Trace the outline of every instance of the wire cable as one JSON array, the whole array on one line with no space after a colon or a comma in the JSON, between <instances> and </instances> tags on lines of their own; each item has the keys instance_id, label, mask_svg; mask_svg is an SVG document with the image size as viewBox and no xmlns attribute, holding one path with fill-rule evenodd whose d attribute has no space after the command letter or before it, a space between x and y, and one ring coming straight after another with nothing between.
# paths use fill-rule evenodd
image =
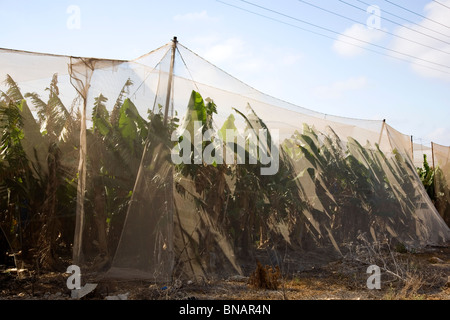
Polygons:
<instances>
[{"instance_id":1,"label":"wire cable","mask_svg":"<svg viewBox=\"0 0 450 320\"><path fill-rule=\"evenodd\" d=\"M450 9L450 7L438 1L434 0L432 1L448 9Z\"/></svg>"},{"instance_id":2,"label":"wire cable","mask_svg":"<svg viewBox=\"0 0 450 320\"><path fill-rule=\"evenodd\" d=\"M439 49L432 46L428 45L422 43L399 35L388 31L384 29L376 29L386 34L411 42L436 51L450 55L450 52ZM361 22L346 16L330 10L324 8L313 4L303 0L297 0L300 2L309 5L318 9L337 16L353 22L360 25L365 26L365 24Z\"/></svg>"},{"instance_id":3,"label":"wire cable","mask_svg":"<svg viewBox=\"0 0 450 320\"><path fill-rule=\"evenodd\" d=\"M383 0L386 2L390 3L390 4L402 9L409 12L421 17L429 21L433 22L449 29L450 29L450 27L444 24L429 18L423 15L413 11L409 9L399 5L389 0Z\"/></svg>"},{"instance_id":4,"label":"wire cable","mask_svg":"<svg viewBox=\"0 0 450 320\"><path fill-rule=\"evenodd\" d=\"M185 67L189 74L190 79L191 79L194 84L196 88L197 92L200 92L199 87L198 89L197 83L194 79L191 72L184 59L183 56L179 50L177 45L176 49Z\"/></svg>"},{"instance_id":5,"label":"wire cable","mask_svg":"<svg viewBox=\"0 0 450 320\"><path fill-rule=\"evenodd\" d=\"M385 18L383 19L385 20L400 26L411 31L421 34L436 40L444 43L448 45L450 45L450 42L431 36L405 25L403 25L392 20ZM342 0L338 0L341 2L347 5L362 11L366 12L366 10L354 5Z\"/></svg>"},{"instance_id":6,"label":"wire cable","mask_svg":"<svg viewBox=\"0 0 450 320\"><path fill-rule=\"evenodd\" d=\"M387 14L402 20L426 30L431 31L438 34L448 38L450 38L450 35L443 33L425 26L418 24L417 23L413 21L400 16L384 9L383 10L383 14ZM397 25L404 27L405 26L400 23L396 22L389 19L383 18L385 20ZM361 0L355 0L357 1L367 6L368 7L372 5L362 0ZM423 35L425 35L431 38L435 39L440 40L440 39L435 38L426 34L413 29L412 30L417 32ZM363 10L365 9L362 9L358 8L358 9Z\"/></svg>"},{"instance_id":7,"label":"wire cable","mask_svg":"<svg viewBox=\"0 0 450 320\"><path fill-rule=\"evenodd\" d=\"M413 61L390 55L365 47L349 42L339 39L334 38L334 37L317 32L309 29L303 28L297 25L292 24L287 22L249 10L220 0L215 0L218 2L226 5L249 13L258 16L292 27L317 35L336 41L348 44L371 52L404 62L410 63L419 66L432 70L447 74L450 74L449 72L439 69Z\"/></svg>"},{"instance_id":8,"label":"wire cable","mask_svg":"<svg viewBox=\"0 0 450 320\"><path fill-rule=\"evenodd\" d=\"M448 69L450 69L450 67L442 64L425 59L412 55L405 53L376 44L372 43L368 41L362 40L352 36L347 35L313 23L297 18L288 15L262 6L251 2L246 0L240 0L240 1L259 8L293 20L315 27L326 31L332 33L364 43L398 54L402 55L438 66Z\"/></svg>"}]
</instances>

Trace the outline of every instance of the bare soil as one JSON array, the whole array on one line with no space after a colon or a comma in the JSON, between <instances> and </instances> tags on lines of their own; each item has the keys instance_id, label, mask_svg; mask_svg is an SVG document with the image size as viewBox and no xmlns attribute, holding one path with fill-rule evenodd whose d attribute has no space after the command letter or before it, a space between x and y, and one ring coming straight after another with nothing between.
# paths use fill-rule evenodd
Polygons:
<instances>
[{"instance_id":1,"label":"bare soil","mask_svg":"<svg viewBox=\"0 0 450 320\"><path fill-rule=\"evenodd\" d=\"M176 281L171 284L159 284L143 281L120 281L102 280L97 283L96 289L80 299L87 300L193 300L335 300L450 300L450 247L439 248L430 248L420 253L403 253L397 255L398 269L381 270L381 289L367 289L367 279L371 276L367 272L368 265L359 261L348 259L340 259L320 267L312 267L308 270L279 276L277 288L271 290L256 288L250 285L250 277L235 276L227 279L196 282ZM71 292L66 285L68 274L57 272L42 272L38 275L35 270L19 270L12 268L4 269L0 271L0 300L72 300Z\"/></svg>"}]
</instances>

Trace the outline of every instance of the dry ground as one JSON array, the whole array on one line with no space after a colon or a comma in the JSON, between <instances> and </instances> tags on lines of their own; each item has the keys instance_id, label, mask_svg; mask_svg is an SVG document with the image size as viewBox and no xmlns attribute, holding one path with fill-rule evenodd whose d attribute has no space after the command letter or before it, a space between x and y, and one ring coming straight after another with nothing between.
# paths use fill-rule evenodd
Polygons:
<instances>
[{"instance_id":1,"label":"dry ground","mask_svg":"<svg viewBox=\"0 0 450 320\"><path fill-rule=\"evenodd\" d=\"M278 288L270 290L254 288L249 283L249 277L233 277L220 281L186 282L177 281L171 285L158 285L148 282L100 281L96 289L81 299L88 300L110 299L147 300L167 299L172 300L281 300L285 299L292 300L384 300L388 299L425 300L450 300L450 247L443 248L431 248L421 253L396 253L395 267L381 270L381 289L369 290L365 284L370 274L366 273L368 264L352 259L343 259L330 263L325 266L287 275L282 274L278 279ZM66 285L68 274L62 273L46 273L38 276L28 270L17 271L9 269L0 271L0 300L71 300L70 291Z\"/></svg>"}]
</instances>

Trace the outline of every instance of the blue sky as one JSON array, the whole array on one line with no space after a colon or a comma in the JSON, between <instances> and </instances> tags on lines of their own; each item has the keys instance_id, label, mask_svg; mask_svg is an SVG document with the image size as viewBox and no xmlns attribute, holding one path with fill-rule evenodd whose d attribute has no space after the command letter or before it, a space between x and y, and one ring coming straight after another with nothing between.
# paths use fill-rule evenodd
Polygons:
<instances>
[{"instance_id":1,"label":"blue sky","mask_svg":"<svg viewBox=\"0 0 450 320\"><path fill-rule=\"evenodd\" d=\"M182 44L234 76L261 91L286 101L324 113L354 118L373 119L386 119L389 124L403 133L413 135L415 142L450 144L450 26L450 8L450 0L439 0L441 4L428 0L344 0L348 5L338 0L305 1L346 17L342 18L298 0L269 1L265 0L222 0L227 3L282 21L278 22L238 9L215 0L115 1L28 1L22 0L10 1L0 0L0 47L77 56L123 59L133 59L167 43L176 35ZM378 5L381 15L379 29L370 30L366 25L366 21L378 21L366 11L367 4ZM335 40L354 41L350 37L364 39L358 45L383 53L378 54ZM68 11L71 5L79 9L78 20L73 20L74 11ZM426 19L395 6L390 1L426 17ZM304 28L328 36L324 37L300 29ZM257 7L247 2L271 9L272 12ZM394 14L409 20L414 24L390 15ZM302 19L323 29L304 24ZM392 23L386 19L397 21L400 25ZM420 63L431 68L419 67Z\"/></svg>"}]
</instances>

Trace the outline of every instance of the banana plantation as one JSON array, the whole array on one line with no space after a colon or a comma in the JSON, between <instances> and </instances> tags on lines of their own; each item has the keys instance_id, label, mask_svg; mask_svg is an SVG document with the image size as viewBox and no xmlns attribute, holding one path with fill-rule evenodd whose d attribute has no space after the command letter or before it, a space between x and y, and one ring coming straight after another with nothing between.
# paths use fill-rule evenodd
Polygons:
<instances>
[{"instance_id":1,"label":"banana plantation","mask_svg":"<svg viewBox=\"0 0 450 320\"><path fill-rule=\"evenodd\" d=\"M409 136L400 133L383 121L356 120L329 116L295 106L256 91L199 57L175 40L134 61L115 61L4 51L0 52L3 81L0 102L0 264L12 264L24 268L63 272L72 264L104 277L164 281L179 279L218 278L233 275L249 275L257 260L279 268L287 274L309 259L329 261L343 256L364 241L374 243L386 241L413 250L428 246L445 245L450 240L447 168L443 160L431 170L427 162L418 170L414 164ZM261 174L276 161L276 171L272 174ZM438 183L428 184L431 173ZM199 143L187 137L203 137ZM267 132L262 142L260 132Z\"/></svg>"}]
</instances>

